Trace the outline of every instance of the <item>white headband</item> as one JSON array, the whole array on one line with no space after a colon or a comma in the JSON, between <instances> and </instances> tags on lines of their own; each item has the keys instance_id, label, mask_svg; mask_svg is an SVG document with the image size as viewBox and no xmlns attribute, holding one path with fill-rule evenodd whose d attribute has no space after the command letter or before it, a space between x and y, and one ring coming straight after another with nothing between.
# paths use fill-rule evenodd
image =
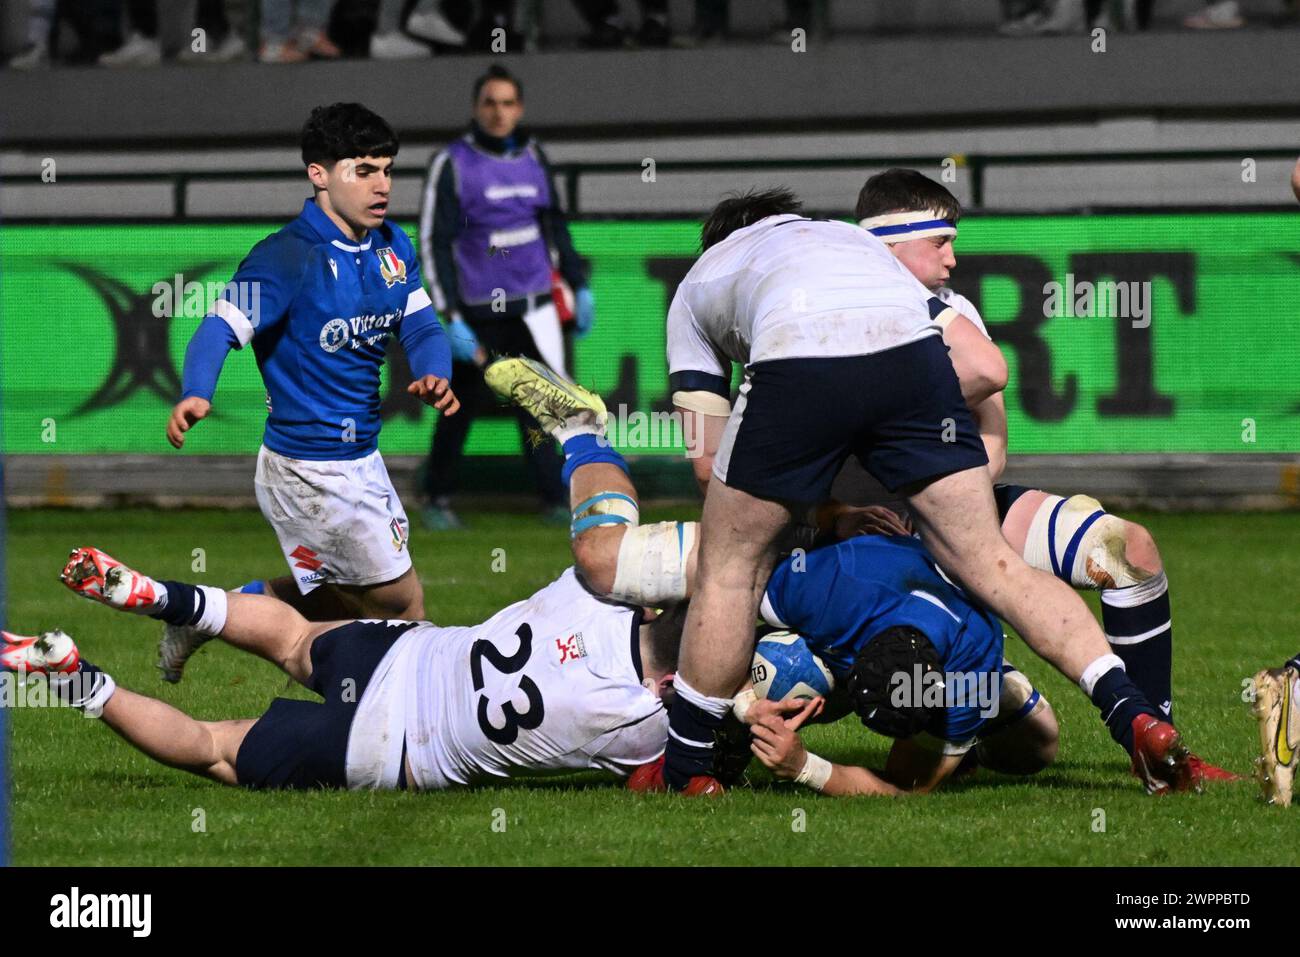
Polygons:
<instances>
[{"instance_id":1,"label":"white headband","mask_svg":"<svg viewBox=\"0 0 1300 957\"><path fill-rule=\"evenodd\" d=\"M955 237L957 233L955 224L933 209L890 213L861 220L858 224L886 244L890 244L912 240L940 236Z\"/></svg>"}]
</instances>

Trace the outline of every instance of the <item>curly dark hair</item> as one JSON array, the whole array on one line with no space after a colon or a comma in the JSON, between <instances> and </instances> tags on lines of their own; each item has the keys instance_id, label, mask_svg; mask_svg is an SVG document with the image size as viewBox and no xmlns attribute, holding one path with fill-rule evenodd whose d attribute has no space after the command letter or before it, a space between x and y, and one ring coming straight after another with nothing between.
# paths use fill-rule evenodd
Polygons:
<instances>
[{"instance_id":1,"label":"curly dark hair","mask_svg":"<svg viewBox=\"0 0 1300 957\"><path fill-rule=\"evenodd\" d=\"M359 103L336 103L314 108L301 132L301 154L304 165L318 164L331 166L343 159L363 156L392 157L397 155L399 148L398 136L384 119Z\"/></svg>"},{"instance_id":2,"label":"curly dark hair","mask_svg":"<svg viewBox=\"0 0 1300 957\"><path fill-rule=\"evenodd\" d=\"M725 239L733 232L770 216L786 213L801 213L802 203L791 190L779 186L766 189L753 189L730 194L718 203L709 214L702 226L701 233L701 250L705 251Z\"/></svg>"}]
</instances>

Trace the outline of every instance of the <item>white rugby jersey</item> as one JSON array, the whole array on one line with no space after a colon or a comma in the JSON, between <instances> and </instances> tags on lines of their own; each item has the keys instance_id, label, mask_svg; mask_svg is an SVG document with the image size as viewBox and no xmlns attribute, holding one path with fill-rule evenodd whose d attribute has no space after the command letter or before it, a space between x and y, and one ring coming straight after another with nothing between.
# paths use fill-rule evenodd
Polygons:
<instances>
[{"instance_id":1,"label":"white rugby jersey","mask_svg":"<svg viewBox=\"0 0 1300 957\"><path fill-rule=\"evenodd\" d=\"M943 302L954 310L967 318L988 338L992 338L979 312L970 300L946 287L942 287L934 294Z\"/></svg>"},{"instance_id":2,"label":"white rugby jersey","mask_svg":"<svg viewBox=\"0 0 1300 957\"><path fill-rule=\"evenodd\" d=\"M855 225L785 214L766 218L742 229L703 253L678 287L667 316L668 363L675 390L716 390L716 382L702 381L699 375L730 380L730 362L750 363L783 358L869 355L943 332L934 319L943 309L877 237Z\"/></svg>"},{"instance_id":3,"label":"white rugby jersey","mask_svg":"<svg viewBox=\"0 0 1300 957\"><path fill-rule=\"evenodd\" d=\"M348 747L349 786L392 785L403 734L416 787L435 789L512 776L596 769L624 774L664 753L669 718L659 698L640 683L638 611L597 599L580 584L571 567L551 584L473 627L440 627L424 623L401 637L376 673L359 706ZM387 765L382 774L366 776L367 761ZM366 741L382 742L372 749L361 746Z\"/></svg>"}]
</instances>

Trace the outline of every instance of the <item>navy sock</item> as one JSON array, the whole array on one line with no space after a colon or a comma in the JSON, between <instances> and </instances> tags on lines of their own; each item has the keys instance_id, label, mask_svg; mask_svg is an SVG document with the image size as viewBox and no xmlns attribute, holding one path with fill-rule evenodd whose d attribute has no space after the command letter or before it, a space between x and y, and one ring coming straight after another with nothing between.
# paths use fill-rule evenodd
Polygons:
<instances>
[{"instance_id":1,"label":"navy sock","mask_svg":"<svg viewBox=\"0 0 1300 957\"><path fill-rule=\"evenodd\" d=\"M169 624L181 626L195 625L202 617L206 607L206 600L201 589L197 586L175 581L161 581L157 583L167 591L167 604L162 610L151 614L150 617L161 620Z\"/></svg>"},{"instance_id":2,"label":"navy sock","mask_svg":"<svg viewBox=\"0 0 1300 957\"><path fill-rule=\"evenodd\" d=\"M1133 720L1144 713L1159 717L1155 709L1122 668L1116 666L1101 677L1094 686L1091 699L1100 712L1113 739L1131 755L1133 750L1133 737L1131 727Z\"/></svg>"},{"instance_id":3,"label":"navy sock","mask_svg":"<svg viewBox=\"0 0 1300 957\"><path fill-rule=\"evenodd\" d=\"M1291 667L1299 671L1300 671L1300 654L1297 655L1288 660L1284 666L1285 667Z\"/></svg>"},{"instance_id":4,"label":"navy sock","mask_svg":"<svg viewBox=\"0 0 1300 957\"><path fill-rule=\"evenodd\" d=\"M713 774L716 735L722 724L722 717L712 715L678 695L669 713L669 736L665 753L664 780L671 790L683 790L692 777Z\"/></svg>"},{"instance_id":5,"label":"navy sock","mask_svg":"<svg viewBox=\"0 0 1300 957\"><path fill-rule=\"evenodd\" d=\"M564 442L562 448L565 459L561 473L562 480L567 487L575 470L582 465L604 462L615 465L627 473L628 469L625 460L609 443L604 436L593 433L580 433Z\"/></svg>"},{"instance_id":6,"label":"navy sock","mask_svg":"<svg viewBox=\"0 0 1300 957\"><path fill-rule=\"evenodd\" d=\"M1105 633L1114 653L1123 661L1130 678L1152 704L1156 705L1164 718L1172 723L1172 633L1170 601L1163 573L1157 579L1124 589L1109 589L1102 592L1102 621Z\"/></svg>"},{"instance_id":7,"label":"navy sock","mask_svg":"<svg viewBox=\"0 0 1300 957\"><path fill-rule=\"evenodd\" d=\"M58 680L50 680L49 686L57 695L62 704L73 707L80 707L108 680L108 676L97 666L82 658L79 662L77 671Z\"/></svg>"}]
</instances>

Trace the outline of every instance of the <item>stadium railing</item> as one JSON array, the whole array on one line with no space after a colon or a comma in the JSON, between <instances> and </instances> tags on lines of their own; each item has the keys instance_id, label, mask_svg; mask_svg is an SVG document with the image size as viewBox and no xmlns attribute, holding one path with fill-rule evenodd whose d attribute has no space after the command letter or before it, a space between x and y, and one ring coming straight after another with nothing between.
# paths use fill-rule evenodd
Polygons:
<instances>
[{"instance_id":1,"label":"stadium railing","mask_svg":"<svg viewBox=\"0 0 1300 957\"><path fill-rule=\"evenodd\" d=\"M1254 149L1200 149L1145 151L974 153L954 155L871 155L844 157L656 161L656 174L685 173L759 173L773 171L863 170L899 166L939 171L947 167L962 172L967 181L968 207L981 211L997 211L985 203L990 172L1038 166L1066 166L1082 164L1111 164L1134 165L1187 162L1241 162L1244 156L1257 161L1294 161L1295 149L1273 148ZM129 209L110 216L87 216L72 208L40 216L9 216L9 221L123 220L182 221L189 217L191 186L203 183L272 183L301 181L301 170L280 168L213 171L59 173L58 182L68 184L168 184L172 198L170 215L133 215ZM629 162L570 162L553 164L563 188L566 208L571 216L593 215L583 209L584 178L612 174L641 174L641 165ZM1083 206L1066 204L1049 210L1054 212L1159 209L1166 212L1206 209L1206 202L1178 204L1088 203ZM595 216L681 217L681 209L665 213L646 212L630 202L627 209L613 209L605 204ZM277 220L283 218L281 211L261 217L242 210L233 210L227 215L202 214L201 219ZM31 186L39 182L30 174L0 174L0 189ZM1290 204L1265 202L1249 204L1231 203L1232 208L1267 210L1294 209ZM843 215L843 209L812 209L817 213Z\"/></svg>"}]
</instances>

